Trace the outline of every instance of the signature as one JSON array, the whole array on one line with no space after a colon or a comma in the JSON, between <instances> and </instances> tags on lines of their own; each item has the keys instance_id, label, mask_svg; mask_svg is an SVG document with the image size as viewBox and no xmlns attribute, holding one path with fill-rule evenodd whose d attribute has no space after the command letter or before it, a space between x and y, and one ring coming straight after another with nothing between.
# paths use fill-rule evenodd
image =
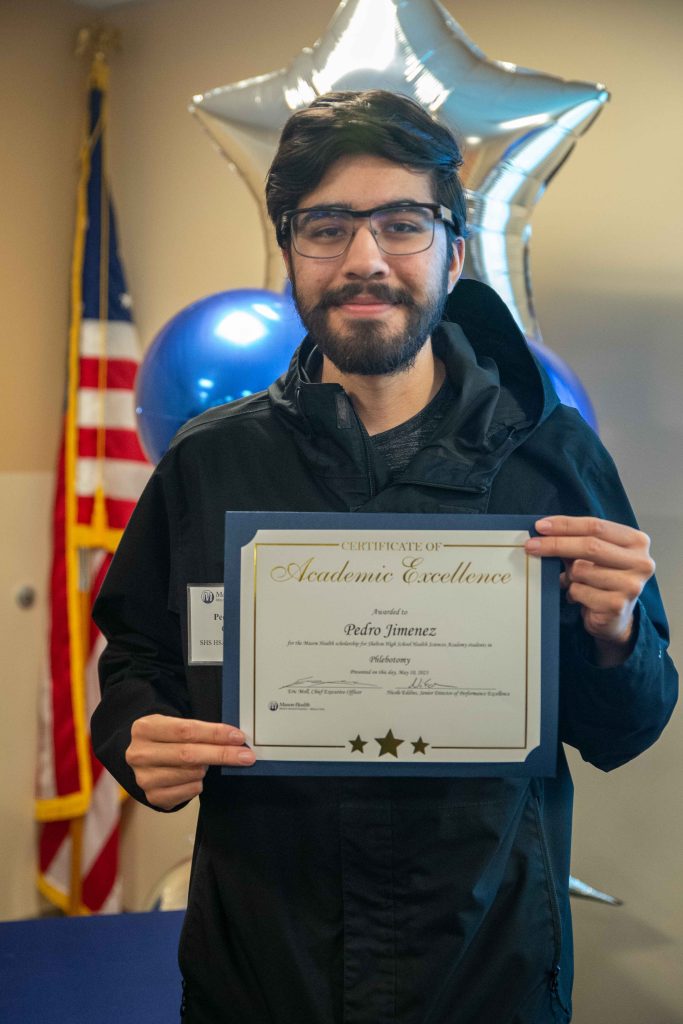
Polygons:
<instances>
[{"instance_id":1,"label":"signature","mask_svg":"<svg viewBox=\"0 0 683 1024\"><path fill-rule=\"evenodd\" d=\"M403 685L397 685L394 689L411 690L426 690L433 691L437 690L464 691L468 692L473 690L482 691L493 690L493 687L458 686L457 684L435 682L430 678L423 678L416 675L411 682Z\"/></svg>"},{"instance_id":2,"label":"signature","mask_svg":"<svg viewBox=\"0 0 683 1024\"><path fill-rule=\"evenodd\" d=\"M332 680L324 680L311 677L303 677L291 683L283 685L281 689L290 689L295 688L299 690L304 690L321 687L330 688L340 691L351 689L375 689L380 688L377 684L363 681L350 681L342 679Z\"/></svg>"}]
</instances>

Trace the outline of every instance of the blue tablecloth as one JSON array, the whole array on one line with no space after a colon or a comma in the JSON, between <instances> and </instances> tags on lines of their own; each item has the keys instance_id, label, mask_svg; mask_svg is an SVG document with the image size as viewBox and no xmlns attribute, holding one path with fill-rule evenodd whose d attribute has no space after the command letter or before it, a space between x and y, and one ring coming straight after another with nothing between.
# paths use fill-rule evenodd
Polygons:
<instances>
[{"instance_id":1,"label":"blue tablecloth","mask_svg":"<svg viewBox=\"0 0 683 1024\"><path fill-rule=\"evenodd\" d=\"M53 918L0 924L0 1023L5 1024L178 1024L181 987L177 958L177 945L184 912L151 912L147 913L77 918Z\"/></svg>"}]
</instances>

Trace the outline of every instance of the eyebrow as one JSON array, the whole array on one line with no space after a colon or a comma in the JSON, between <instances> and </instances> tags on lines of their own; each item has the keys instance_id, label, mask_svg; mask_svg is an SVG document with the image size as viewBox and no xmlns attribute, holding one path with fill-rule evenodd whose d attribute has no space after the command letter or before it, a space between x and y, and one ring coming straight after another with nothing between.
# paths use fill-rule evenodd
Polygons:
<instances>
[{"instance_id":1,"label":"eyebrow","mask_svg":"<svg viewBox=\"0 0 683 1024\"><path fill-rule=\"evenodd\" d=\"M397 206L409 204L413 204L422 205L422 204L433 205L434 200L428 199L417 199L410 197L404 197L402 198L390 199L370 208L372 209L389 206ZM348 210L352 212L356 209L353 204L347 201L333 202L313 203L307 208L326 210Z\"/></svg>"}]
</instances>

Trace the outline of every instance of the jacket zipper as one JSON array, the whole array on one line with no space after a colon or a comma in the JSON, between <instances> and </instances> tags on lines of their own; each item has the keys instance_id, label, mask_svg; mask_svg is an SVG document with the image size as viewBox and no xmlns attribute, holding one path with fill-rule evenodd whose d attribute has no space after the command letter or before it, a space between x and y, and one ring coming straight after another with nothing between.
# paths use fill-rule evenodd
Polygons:
<instances>
[{"instance_id":1,"label":"jacket zipper","mask_svg":"<svg viewBox=\"0 0 683 1024\"><path fill-rule=\"evenodd\" d=\"M533 802L536 825L543 861L549 895L555 943L554 954L554 960L550 974L550 991L558 1000L562 1008L566 1010L559 996L559 976L561 969L560 963L562 952L562 935L560 911L548 848L542 821L540 799L538 795L534 794Z\"/></svg>"},{"instance_id":2,"label":"jacket zipper","mask_svg":"<svg viewBox=\"0 0 683 1024\"><path fill-rule=\"evenodd\" d=\"M366 474L370 498L375 497L375 490L374 475L372 469L372 461L370 453L370 440L366 430L351 401L347 398L350 407L356 420L363 443L365 459Z\"/></svg>"}]
</instances>

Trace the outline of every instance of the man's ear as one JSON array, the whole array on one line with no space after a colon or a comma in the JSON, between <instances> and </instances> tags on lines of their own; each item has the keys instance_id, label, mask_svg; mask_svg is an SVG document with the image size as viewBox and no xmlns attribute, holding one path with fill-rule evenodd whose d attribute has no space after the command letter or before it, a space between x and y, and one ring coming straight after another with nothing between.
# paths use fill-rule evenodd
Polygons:
<instances>
[{"instance_id":1,"label":"man's ear","mask_svg":"<svg viewBox=\"0 0 683 1024\"><path fill-rule=\"evenodd\" d=\"M448 293L451 293L461 274L464 266L465 252L465 242L463 238L458 236L450 243L451 249L451 258L448 270Z\"/></svg>"},{"instance_id":2,"label":"man's ear","mask_svg":"<svg viewBox=\"0 0 683 1024\"><path fill-rule=\"evenodd\" d=\"M282 247L281 252L286 271L287 277L291 279L291 275L290 271L291 267L291 262L290 253L288 248Z\"/></svg>"}]
</instances>

